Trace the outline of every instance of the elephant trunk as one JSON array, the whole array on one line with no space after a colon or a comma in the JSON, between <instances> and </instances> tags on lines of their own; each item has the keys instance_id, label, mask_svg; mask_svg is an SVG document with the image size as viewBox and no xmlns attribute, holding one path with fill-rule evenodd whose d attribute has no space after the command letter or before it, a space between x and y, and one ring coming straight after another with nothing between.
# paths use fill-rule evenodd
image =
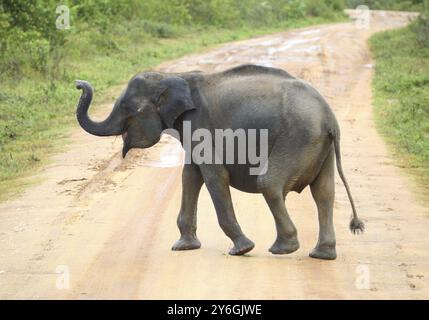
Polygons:
<instances>
[{"instance_id":1,"label":"elephant trunk","mask_svg":"<svg viewBox=\"0 0 429 320\"><path fill-rule=\"evenodd\" d=\"M78 122L83 129L89 133L98 136L108 136L119 135L123 133L124 129L125 117L121 114L118 102L114 107L111 113L105 120L100 122L96 122L90 119L88 115L88 110L92 100L93 95L93 91L92 87L89 82L81 80L77 80L76 85L77 89L83 90L82 94L79 101L76 114Z\"/></svg>"}]
</instances>

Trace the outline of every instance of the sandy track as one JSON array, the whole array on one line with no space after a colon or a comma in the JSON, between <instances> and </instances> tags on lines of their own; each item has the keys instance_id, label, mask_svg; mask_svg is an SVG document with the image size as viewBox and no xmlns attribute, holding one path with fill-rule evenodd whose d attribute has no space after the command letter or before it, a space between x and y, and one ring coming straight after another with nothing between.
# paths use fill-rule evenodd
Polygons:
<instances>
[{"instance_id":1,"label":"sandy track","mask_svg":"<svg viewBox=\"0 0 429 320\"><path fill-rule=\"evenodd\" d=\"M307 28L224 45L207 53L188 56L159 67L165 71L183 71L197 69L215 72L242 63L254 63L285 68L291 73L308 81L321 91L335 111L342 130L343 164L360 214L367 222L367 232L362 236L352 236L347 227L351 209L344 189L338 178L335 211L338 259L334 261L320 261L309 258L308 253L317 241L316 208L307 189L300 194L290 194L286 202L297 228L302 248L291 255L273 256L267 250L275 238L274 221L262 197L231 190L237 216L244 231L256 244L255 249L245 257L231 257L227 253L231 244L217 224L215 212L207 191L204 187L199 201L198 234L203 246L199 251L174 252L169 249L179 235L175 223L180 201L180 154L173 140L167 137L149 151L133 150L123 162L120 157L121 140L113 138L97 138L76 130L67 151L54 157L51 164L41 173L42 183L29 189L19 198L0 204L0 297L8 299L19 298L196 298L259 298L263 299L318 298L429 298L429 224L428 207L418 203L414 194L419 191L394 164L383 142L375 130L371 110L371 89L372 63L365 41L374 31L405 25L411 15L399 13L373 12L371 18L371 29L357 29L353 22ZM70 287L61 289L63 270L69 271ZM369 276L369 288L358 286L364 273ZM112 106L106 105L102 109L107 113Z\"/></svg>"}]
</instances>

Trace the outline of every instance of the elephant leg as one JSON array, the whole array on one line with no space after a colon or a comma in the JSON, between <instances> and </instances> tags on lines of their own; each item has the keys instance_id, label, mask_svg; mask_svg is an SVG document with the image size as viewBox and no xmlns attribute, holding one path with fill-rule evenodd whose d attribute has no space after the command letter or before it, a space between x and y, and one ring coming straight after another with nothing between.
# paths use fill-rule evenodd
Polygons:
<instances>
[{"instance_id":1,"label":"elephant leg","mask_svg":"<svg viewBox=\"0 0 429 320\"><path fill-rule=\"evenodd\" d=\"M177 224L181 235L180 239L176 241L171 250L186 250L197 249L201 247L201 244L196 235L197 211L197 205L199 193L203 183L203 179L200 170L197 165L187 164L184 167L182 175L182 191L181 208L177 220Z\"/></svg>"},{"instance_id":2,"label":"elephant leg","mask_svg":"<svg viewBox=\"0 0 429 320\"><path fill-rule=\"evenodd\" d=\"M234 211L229 186L229 175L226 169L221 165L201 165L200 167L205 183L213 201L217 215L219 224L224 232L233 242L234 246L229 252L230 255L242 255L248 252L254 248L254 243L244 235L237 221Z\"/></svg>"},{"instance_id":3,"label":"elephant leg","mask_svg":"<svg viewBox=\"0 0 429 320\"><path fill-rule=\"evenodd\" d=\"M333 222L333 208L335 193L335 182L334 151L332 149L326 159L315 181L310 186L312 195L317 205L319 222L319 238L316 247L310 252L310 257L324 259L332 260L336 258L336 250L335 248L336 244L334 227Z\"/></svg>"},{"instance_id":4,"label":"elephant leg","mask_svg":"<svg viewBox=\"0 0 429 320\"><path fill-rule=\"evenodd\" d=\"M289 254L299 249L299 243L297 237L297 231L291 219L290 218L285 205L285 198L282 192L265 192L264 197L266 201L269 206L274 218L276 226L277 232L277 237L274 243L269 250L272 254Z\"/></svg>"}]
</instances>

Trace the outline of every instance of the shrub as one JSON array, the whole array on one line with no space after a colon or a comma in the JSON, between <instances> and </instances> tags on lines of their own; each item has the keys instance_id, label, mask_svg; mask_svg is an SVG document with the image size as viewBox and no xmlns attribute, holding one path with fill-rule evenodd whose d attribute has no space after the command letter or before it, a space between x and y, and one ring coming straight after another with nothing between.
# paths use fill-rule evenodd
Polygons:
<instances>
[{"instance_id":1,"label":"shrub","mask_svg":"<svg viewBox=\"0 0 429 320\"><path fill-rule=\"evenodd\" d=\"M176 29L170 24L165 23L161 22L145 21L143 23L143 28L146 32L154 37L161 38L171 38L176 36L177 34Z\"/></svg>"},{"instance_id":2,"label":"shrub","mask_svg":"<svg viewBox=\"0 0 429 320\"><path fill-rule=\"evenodd\" d=\"M48 67L48 60L50 48L49 41L45 39L36 31L32 31L24 32L19 29L12 29L2 43L2 48L0 70L1 74L14 78L18 78L24 73L30 73L34 71L39 73L46 74Z\"/></svg>"},{"instance_id":3,"label":"shrub","mask_svg":"<svg viewBox=\"0 0 429 320\"><path fill-rule=\"evenodd\" d=\"M416 34L419 44L424 47L429 47L429 1L427 1L426 6L426 10L420 14L418 18L416 20L411 26L412 30Z\"/></svg>"},{"instance_id":4,"label":"shrub","mask_svg":"<svg viewBox=\"0 0 429 320\"><path fill-rule=\"evenodd\" d=\"M419 11L423 9L425 0L347 0L347 6L350 8L355 8L360 5L367 5L370 9L381 10L391 10L414 11Z\"/></svg>"}]
</instances>

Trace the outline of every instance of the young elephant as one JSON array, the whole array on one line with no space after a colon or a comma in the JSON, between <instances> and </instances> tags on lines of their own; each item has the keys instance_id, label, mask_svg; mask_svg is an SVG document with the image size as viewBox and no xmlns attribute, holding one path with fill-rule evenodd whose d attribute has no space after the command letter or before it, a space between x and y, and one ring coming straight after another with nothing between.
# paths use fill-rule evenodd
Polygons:
<instances>
[{"instance_id":1,"label":"young elephant","mask_svg":"<svg viewBox=\"0 0 429 320\"><path fill-rule=\"evenodd\" d=\"M285 197L291 191L301 192L308 184L318 208L319 224L319 238L316 246L309 255L314 258L327 259L336 259L336 245L333 221L335 158L339 174L346 188L353 212L350 228L353 233L363 232L364 224L358 218L350 191L341 167L339 126L331 109L318 92L307 83L292 76L283 70L253 65L243 65L223 72L208 74L197 72L170 74L147 72L139 74L131 79L126 89L116 102L110 115L103 122L94 122L88 116L87 112L92 99L92 88L88 82L77 80L77 88L83 90L77 109L77 119L84 130L98 136L123 135L123 157L132 148L148 148L157 143L164 129L176 129L188 156L198 145L193 141L186 141L186 130L196 131L204 128L214 138L218 129L250 132L254 129L267 132L267 139L264 143L261 138L253 151L260 154L265 149L267 153L265 168L260 174L251 174L249 170L255 167L249 160L237 162L237 152L241 146L234 144L234 161L225 161L226 156L212 145L218 161L196 161L192 158L184 164L182 180L183 186L181 207L177 222L181 235L180 239L173 246L172 250L186 250L200 248L201 244L196 235L196 217L198 196L204 182L213 201L221 228L234 244L230 255L242 255L253 249L254 243L245 236L236 219L230 195L230 185L244 192L262 193L274 217L277 231L277 238L269 250L274 254L289 254L299 249L296 229L285 207Z\"/></svg>"}]
</instances>

